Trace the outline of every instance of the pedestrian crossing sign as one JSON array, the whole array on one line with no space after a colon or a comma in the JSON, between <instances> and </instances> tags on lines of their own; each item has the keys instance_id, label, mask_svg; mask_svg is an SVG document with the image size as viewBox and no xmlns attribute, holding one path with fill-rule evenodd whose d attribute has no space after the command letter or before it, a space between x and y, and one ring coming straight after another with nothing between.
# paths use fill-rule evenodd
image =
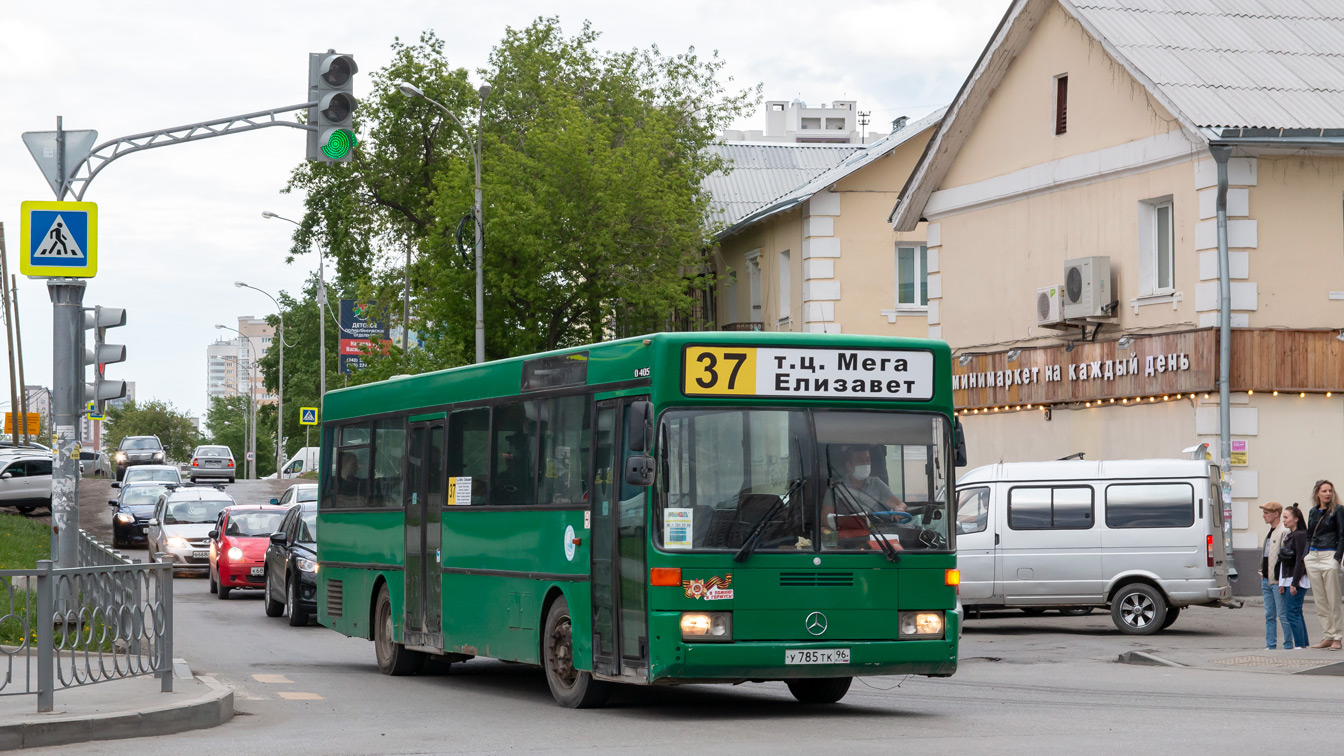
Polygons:
<instances>
[{"instance_id":1,"label":"pedestrian crossing sign","mask_svg":"<svg viewBox=\"0 0 1344 756\"><path fill-rule=\"evenodd\" d=\"M101 421L105 419L105 417L97 408L97 402L91 400L87 405L87 414L88 419L96 421Z\"/></svg>"},{"instance_id":2,"label":"pedestrian crossing sign","mask_svg":"<svg viewBox=\"0 0 1344 756\"><path fill-rule=\"evenodd\" d=\"M27 201L21 204L20 234L20 270L22 274L34 277L69 277L90 278L95 276L97 271L97 205L89 202Z\"/></svg>"},{"instance_id":3,"label":"pedestrian crossing sign","mask_svg":"<svg viewBox=\"0 0 1344 756\"><path fill-rule=\"evenodd\" d=\"M318 425L318 408L314 407L300 407L300 425Z\"/></svg>"}]
</instances>

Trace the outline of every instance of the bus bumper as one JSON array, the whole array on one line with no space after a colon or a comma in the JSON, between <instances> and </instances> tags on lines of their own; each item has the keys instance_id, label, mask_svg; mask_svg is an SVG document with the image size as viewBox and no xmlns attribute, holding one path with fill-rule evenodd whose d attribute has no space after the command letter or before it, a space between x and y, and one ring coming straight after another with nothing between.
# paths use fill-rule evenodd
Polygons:
<instances>
[{"instance_id":1,"label":"bus bumper","mask_svg":"<svg viewBox=\"0 0 1344 756\"><path fill-rule=\"evenodd\" d=\"M772 680L908 674L934 676L951 676L957 669L959 625L956 612L948 611L944 638L932 640L868 641L817 640L799 641L739 641L724 643L677 643L654 649L650 672L650 682ZM848 649L850 664L785 664L785 651L801 649ZM652 617L655 636L679 638L679 613L655 613Z\"/></svg>"}]
</instances>

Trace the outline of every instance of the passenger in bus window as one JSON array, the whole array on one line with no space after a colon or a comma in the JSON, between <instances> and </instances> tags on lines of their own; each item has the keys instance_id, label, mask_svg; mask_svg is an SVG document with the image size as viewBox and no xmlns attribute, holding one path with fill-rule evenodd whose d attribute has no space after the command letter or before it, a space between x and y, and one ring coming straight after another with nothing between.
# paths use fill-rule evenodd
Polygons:
<instances>
[{"instance_id":1,"label":"passenger in bus window","mask_svg":"<svg viewBox=\"0 0 1344 756\"><path fill-rule=\"evenodd\" d=\"M367 488L367 477L364 472L362 462L355 452L351 451L342 452L337 489L338 496L343 500L339 503L349 506L356 506L361 504Z\"/></svg>"}]
</instances>

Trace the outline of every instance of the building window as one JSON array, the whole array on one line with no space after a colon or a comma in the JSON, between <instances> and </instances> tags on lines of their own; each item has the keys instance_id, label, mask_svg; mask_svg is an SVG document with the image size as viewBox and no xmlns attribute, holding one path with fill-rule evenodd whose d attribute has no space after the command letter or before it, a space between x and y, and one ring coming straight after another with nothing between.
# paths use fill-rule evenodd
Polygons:
<instances>
[{"instance_id":1,"label":"building window","mask_svg":"<svg viewBox=\"0 0 1344 756\"><path fill-rule=\"evenodd\" d=\"M923 308L928 306L927 283L927 245L906 245L896 245L896 305L898 309Z\"/></svg>"},{"instance_id":2,"label":"building window","mask_svg":"<svg viewBox=\"0 0 1344 756\"><path fill-rule=\"evenodd\" d=\"M1067 129L1068 76L1066 74L1055 77L1055 106L1054 135L1062 135L1066 133Z\"/></svg>"},{"instance_id":3,"label":"building window","mask_svg":"<svg viewBox=\"0 0 1344 756\"><path fill-rule=\"evenodd\" d=\"M1139 226L1140 254L1139 279L1141 296L1168 294L1174 292L1174 228L1173 205L1170 196L1142 201L1139 205Z\"/></svg>"},{"instance_id":4,"label":"building window","mask_svg":"<svg viewBox=\"0 0 1344 756\"><path fill-rule=\"evenodd\" d=\"M779 293L778 298L779 307L778 318L779 322L784 322L791 319L791 252L787 250L780 253L779 257L778 268Z\"/></svg>"}]
</instances>

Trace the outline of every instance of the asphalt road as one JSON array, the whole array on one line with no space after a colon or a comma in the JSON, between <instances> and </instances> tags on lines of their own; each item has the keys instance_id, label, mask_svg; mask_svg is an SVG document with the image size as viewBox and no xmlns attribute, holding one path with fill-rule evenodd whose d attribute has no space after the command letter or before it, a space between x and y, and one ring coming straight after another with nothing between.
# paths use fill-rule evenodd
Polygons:
<instances>
[{"instance_id":1,"label":"asphalt road","mask_svg":"<svg viewBox=\"0 0 1344 756\"><path fill-rule=\"evenodd\" d=\"M1114 663L1118 653L1138 648L1217 649L1225 654L1263 652L1261 609L1189 609L1172 629L1154 638L1133 638L1116 633L1107 615L1030 617L1014 612L968 621L959 672L951 679L887 677L861 679L839 705L814 707L799 706L780 683L623 689L602 710L572 711L555 706L539 669L484 660L455 665L448 675L392 678L377 673L371 643L339 635L314 624L299 629L263 615L260 594L237 592L221 602L202 579L175 580L175 655L186 658L196 674L211 675L235 688L237 716L231 723L209 730L157 738L82 744L78 753L149 756L190 753L391 754L538 753L553 754L889 754L895 751L1011 754L1144 752L1192 754L1274 752L1322 744L1320 728L1344 714L1344 687L1337 678L1272 675L1239 669L1213 670L1131 666ZM230 489L241 501L269 499L268 483L238 484Z\"/></svg>"}]
</instances>

